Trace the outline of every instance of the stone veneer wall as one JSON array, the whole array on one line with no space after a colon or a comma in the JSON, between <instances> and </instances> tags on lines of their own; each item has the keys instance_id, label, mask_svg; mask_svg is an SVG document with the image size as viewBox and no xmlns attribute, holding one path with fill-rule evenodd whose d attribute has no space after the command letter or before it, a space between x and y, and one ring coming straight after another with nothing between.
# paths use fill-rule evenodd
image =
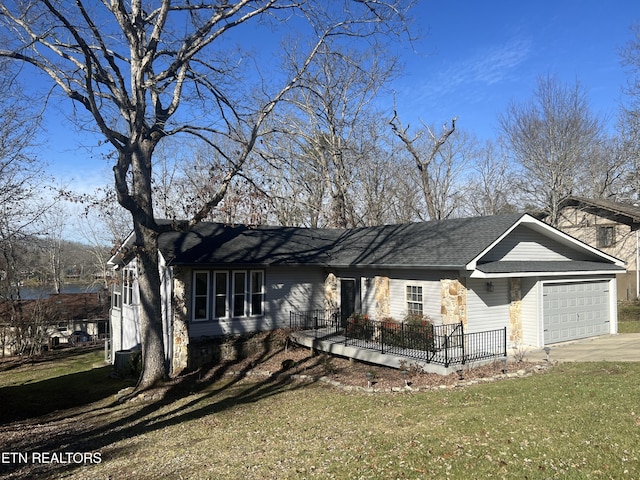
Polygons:
<instances>
[{"instance_id":1,"label":"stone veneer wall","mask_svg":"<svg viewBox=\"0 0 640 480\"><path fill-rule=\"evenodd\" d=\"M189 343L188 320L188 311L186 299L190 297L190 282L186 282L184 277L187 273L178 267L174 267L173 310L173 355L171 369L171 374L178 374L189 367Z\"/></svg>"},{"instance_id":2,"label":"stone veneer wall","mask_svg":"<svg viewBox=\"0 0 640 480\"><path fill-rule=\"evenodd\" d=\"M390 316L390 282L389 277L377 276L374 279L374 293L375 301L376 319L380 320Z\"/></svg>"},{"instance_id":3,"label":"stone veneer wall","mask_svg":"<svg viewBox=\"0 0 640 480\"><path fill-rule=\"evenodd\" d=\"M510 278L509 281L510 302L509 311L510 342L514 345L520 344L522 341L522 282L520 278Z\"/></svg>"},{"instance_id":4,"label":"stone veneer wall","mask_svg":"<svg viewBox=\"0 0 640 480\"><path fill-rule=\"evenodd\" d=\"M339 303L339 298L338 279L335 274L329 272L325 280L324 291L324 302L325 308L329 309L333 309L338 307Z\"/></svg>"},{"instance_id":5,"label":"stone veneer wall","mask_svg":"<svg viewBox=\"0 0 640 480\"><path fill-rule=\"evenodd\" d=\"M238 361L256 354L266 355L275 351L281 351L287 346L288 331L284 329L271 331L251 333L235 336L204 338L192 341L189 347L188 369L192 370L203 366L214 365L224 362Z\"/></svg>"},{"instance_id":6,"label":"stone veneer wall","mask_svg":"<svg viewBox=\"0 0 640 480\"><path fill-rule=\"evenodd\" d=\"M443 324L450 324L462 322L465 327L467 324L467 291L464 279L441 279L441 311Z\"/></svg>"}]
</instances>

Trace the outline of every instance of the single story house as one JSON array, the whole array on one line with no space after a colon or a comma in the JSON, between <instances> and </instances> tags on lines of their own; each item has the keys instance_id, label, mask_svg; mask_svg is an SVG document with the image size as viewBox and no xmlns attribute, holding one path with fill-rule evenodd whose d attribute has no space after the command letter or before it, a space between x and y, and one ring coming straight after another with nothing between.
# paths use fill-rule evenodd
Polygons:
<instances>
[{"instance_id":1,"label":"single story house","mask_svg":"<svg viewBox=\"0 0 640 480\"><path fill-rule=\"evenodd\" d=\"M620 273L617 277L618 300L632 300L640 297L640 270L637 266L640 262L640 206L624 203L601 199L590 199L576 196L572 196L565 199L559 206L559 219L557 227L564 232L606 253L622 260L627 266L627 272ZM542 214L538 217L545 220L547 215Z\"/></svg>"},{"instance_id":2,"label":"single story house","mask_svg":"<svg viewBox=\"0 0 640 480\"><path fill-rule=\"evenodd\" d=\"M427 314L435 324L462 323L468 333L507 327L509 345L540 347L562 341L617 332L616 275L625 271L623 262L526 214L506 215L348 229L322 229L201 223L188 232L163 233L159 239L160 247L164 329L167 360L174 374L189 367L189 346L200 345L204 339L289 327L290 313L338 307L344 315L355 311L378 319L390 317L400 321L409 313ZM138 299L135 260L115 255L109 263L121 272L122 281L114 292L111 312L112 352L129 349L139 344ZM123 248L134 241L130 235Z\"/></svg>"}]
</instances>

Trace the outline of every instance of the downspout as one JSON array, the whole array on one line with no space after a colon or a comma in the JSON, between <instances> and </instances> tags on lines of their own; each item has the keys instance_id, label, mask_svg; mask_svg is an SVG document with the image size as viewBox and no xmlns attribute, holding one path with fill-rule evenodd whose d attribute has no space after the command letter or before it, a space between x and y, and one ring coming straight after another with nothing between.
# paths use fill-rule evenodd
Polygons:
<instances>
[{"instance_id":1,"label":"downspout","mask_svg":"<svg viewBox=\"0 0 640 480\"><path fill-rule=\"evenodd\" d=\"M640 242L638 238L638 230L636 230L636 299L637 301L640 296L640 268L637 267L640 263Z\"/></svg>"},{"instance_id":2,"label":"downspout","mask_svg":"<svg viewBox=\"0 0 640 480\"><path fill-rule=\"evenodd\" d=\"M122 349L124 338L124 306L122 300L123 300L124 280L124 270L121 271L122 278L118 285L120 289L120 335L119 350L123 350ZM115 361L115 349L113 353L114 357L114 363Z\"/></svg>"},{"instance_id":3,"label":"downspout","mask_svg":"<svg viewBox=\"0 0 640 480\"><path fill-rule=\"evenodd\" d=\"M165 266L165 276L169 286L168 291L167 299L165 297L165 305L167 328L166 354L167 364L167 370L170 374L173 373L174 346L173 319L173 311L174 285L174 276L173 267L169 266Z\"/></svg>"}]
</instances>

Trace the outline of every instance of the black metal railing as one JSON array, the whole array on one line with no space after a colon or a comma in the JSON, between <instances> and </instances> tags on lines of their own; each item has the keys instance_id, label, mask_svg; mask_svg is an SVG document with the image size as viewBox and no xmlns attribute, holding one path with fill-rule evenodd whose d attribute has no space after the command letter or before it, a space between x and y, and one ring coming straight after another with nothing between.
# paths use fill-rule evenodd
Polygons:
<instances>
[{"instance_id":1,"label":"black metal railing","mask_svg":"<svg viewBox=\"0 0 640 480\"><path fill-rule=\"evenodd\" d=\"M456 362L464 364L468 362L508 356L506 348L507 342L507 327L486 331L467 333L464 336L464 354L462 362Z\"/></svg>"},{"instance_id":2,"label":"black metal railing","mask_svg":"<svg viewBox=\"0 0 640 480\"><path fill-rule=\"evenodd\" d=\"M430 323L414 324L386 321L376 321L362 315L355 315L341 322L340 311L335 309L324 310L320 309L306 312L290 312L290 327L294 330L304 330L315 339L321 337L358 348L380 351L384 353L407 357L448 367L453 365L506 356L506 328L479 332L465 333L463 323L436 325Z\"/></svg>"},{"instance_id":3,"label":"black metal railing","mask_svg":"<svg viewBox=\"0 0 640 480\"><path fill-rule=\"evenodd\" d=\"M320 333L339 333L341 328L340 321L340 311L337 309L318 309L305 312L290 312L290 328L294 330L313 330L317 335L319 330L330 329L326 331Z\"/></svg>"}]
</instances>

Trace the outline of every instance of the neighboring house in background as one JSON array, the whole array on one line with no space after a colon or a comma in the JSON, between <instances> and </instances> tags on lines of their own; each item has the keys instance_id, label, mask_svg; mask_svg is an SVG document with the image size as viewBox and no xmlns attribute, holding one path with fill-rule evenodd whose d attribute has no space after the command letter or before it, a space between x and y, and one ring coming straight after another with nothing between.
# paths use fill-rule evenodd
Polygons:
<instances>
[{"instance_id":1,"label":"neighboring house in background","mask_svg":"<svg viewBox=\"0 0 640 480\"><path fill-rule=\"evenodd\" d=\"M48 345L52 347L62 344L74 344L92 341L102 341L108 336L109 306L109 293L107 289L94 293L53 294L39 299L0 302L0 356L25 353L33 345Z\"/></svg>"},{"instance_id":2,"label":"neighboring house in background","mask_svg":"<svg viewBox=\"0 0 640 480\"><path fill-rule=\"evenodd\" d=\"M640 206L598 199L588 199L574 196L566 199L560 204L558 228L570 235L600 250L625 262L628 271L617 275L617 281L618 300L632 300L638 298L638 276L640 272L638 268L640 249L639 235L640 223ZM544 214L538 217L544 220Z\"/></svg>"},{"instance_id":3,"label":"neighboring house in background","mask_svg":"<svg viewBox=\"0 0 640 480\"><path fill-rule=\"evenodd\" d=\"M462 323L468 333L507 327L508 345L542 346L561 341L617 332L616 274L625 272L622 262L526 214L507 215L350 229L318 229L258 226L227 226L215 223L201 223L186 233L162 233L159 238L161 261L163 329L167 360L173 374L194 366L191 351L199 350L207 339L289 327L290 313L338 307L344 316L356 311L377 319L392 317L399 321L410 312L426 314L437 324ZM122 283L114 292L111 314L113 350L112 361L116 352L140 345L139 304L135 260L116 252L109 263L122 272ZM135 239L131 234L120 251L127 252Z\"/></svg>"},{"instance_id":4,"label":"neighboring house in background","mask_svg":"<svg viewBox=\"0 0 640 480\"><path fill-rule=\"evenodd\" d=\"M47 299L54 307L59 319L56 330L51 336L53 338L58 337L60 343L72 343L103 340L108 337L109 299L108 289L94 293L71 293L51 294Z\"/></svg>"}]
</instances>

